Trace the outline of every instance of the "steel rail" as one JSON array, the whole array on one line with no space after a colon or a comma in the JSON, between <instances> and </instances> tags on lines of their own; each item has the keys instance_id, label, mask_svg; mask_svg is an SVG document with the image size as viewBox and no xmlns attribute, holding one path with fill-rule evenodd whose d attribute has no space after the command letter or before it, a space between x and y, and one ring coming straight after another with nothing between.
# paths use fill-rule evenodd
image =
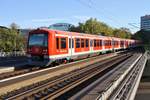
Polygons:
<instances>
[{"instance_id":1,"label":"steel rail","mask_svg":"<svg viewBox=\"0 0 150 100\"><path fill-rule=\"evenodd\" d=\"M89 67L84 68L81 70L70 73L69 74L59 78L46 84L38 86L39 87L34 88L12 97L6 99L23 99L25 97L31 97L31 98L38 95L36 94L40 91L42 91L46 89L50 91L51 90L52 93L50 93L50 95L45 96L43 99L51 97L51 99L53 99L59 96L65 92L76 86L85 81L91 78L101 72L102 72L114 64L121 61L126 58L130 56L120 55L122 56L116 57L112 58L114 59L108 60L100 64L98 63L94 65L96 66L92 67L91 66ZM98 66L102 65L101 66L103 65L103 67L99 68ZM54 92L52 92L53 90L57 90ZM57 88L59 87L60 89ZM107 68L106 66L107 64ZM51 87L51 89L49 88Z\"/></svg>"}]
</instances>

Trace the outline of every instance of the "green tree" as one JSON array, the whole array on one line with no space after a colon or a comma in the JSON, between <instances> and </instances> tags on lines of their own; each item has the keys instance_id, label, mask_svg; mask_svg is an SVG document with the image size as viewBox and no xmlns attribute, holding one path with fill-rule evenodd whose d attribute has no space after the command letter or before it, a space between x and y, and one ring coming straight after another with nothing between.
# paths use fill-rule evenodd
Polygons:
<instances>
[{"instance_id":1,"label":"green tree","mask_svg":"<svg viewBox=\"0 0 150 100\"><path fill-rule=\"evenodd\" d=\"M113 36L121 38L129 38L131 37L131 33L129 29L123 27L119 29L114 29L108 25L104 23L99 21L95 18L91 18L89 19L84 23L79 23L79 25L75 27L76 26L71 27L70 30L71 31L75 32L79 32L93 34L99 34L107 36Z\"/></svg>"},{"instance_id":2,"label":"green tree","mask_svg":"<svg viewBox=\"0 0 150 100\"><path fill-rule=\"evenodd\" d=\"M150 51L150 31L146 30L139 30L141 31L137 31L132 37L134 39L140 40L142 43L145 49Z\"/></svg>"},{"instance_id":3,"label":"green tree","mask_svg":"<svg viewBox=\"0 0 150 100\"><path fill-rule=\"evenodd\" d=\"M83 24L81 23L79 23L79 26L72 26L69 30L69 31L76 32L84 33L85 31L83 29Z\"/></svg>"},{"instance_id":4,"label":"green tree","mask_svg":"<svg viewBox=\"0 0 150 100\"><path fill-rule=\"evenodd\" d=\"M133 37L132 38L140 40L145 44L150 44L150 31L145 30L141 30L137 32L133 35Z\"/></svg>"},{"instance_id":5,"label":"green tree","mask_svg":"<svg viewBox=\"0 0 150 100\"><path fill-rule=\"evenodd\" d=\"M114 29L113 31L113 35L114 37L123 38L131 38L131 33L129 29L127 28L122 27L119 29Z\"/></svg>"},{"instance_id":6,"label":"green tree","mask_svg":"<svg viewBox=\"0 0 150 100\"><path fill-rule=\"evenodd\" d=\"M82 24L82 29L85 33L96 34L100 34L107 35L111 36L112 34L112 28L110 27L106 24L102 22L98 21L97 20L96 18L92 19L94 18L90 18L90 19L86 21L86 22Z\"/></svg>"},{"instance_id":7,"label":"green tree","mask_svg":"<svg viewBox=\"0 0 150 100\"><path fill-rule=\"evenodd\" d=\"M15 23L14 22L10 24L10 28L13 30L15 30L19 29L19 26Z\"/></svg>"},{"instance_id":8,"label":"green tree","mask_svg":"<svg viewBox=\"0 0 150 100\"><path fill-rule=\"evenodd\" d=\"M9 29L10 28L6 28L0 27L0 51L9 52L16 51L14 50L19 50L19 51L24 49L25 42L24 44L23 38L20 34L19 32L18 34L18 30L16 26L18 25L16 24L11 24L11 28Z\"/></svg>"}]
</instances>

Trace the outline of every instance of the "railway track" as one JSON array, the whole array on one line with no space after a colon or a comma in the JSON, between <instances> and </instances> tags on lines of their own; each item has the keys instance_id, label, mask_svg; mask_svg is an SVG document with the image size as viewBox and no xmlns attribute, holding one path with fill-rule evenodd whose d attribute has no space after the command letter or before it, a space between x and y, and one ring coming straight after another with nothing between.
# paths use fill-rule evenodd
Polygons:
<instances>
[{"instance_id":1,"label":"railway track","mask_svg":"<svg viewBox=\"0 0 150 100\"><path fill-rule=\"evenodd\" d=\"M41 68L39 67L28 67L25 69L16 70L13 72L9 72L0 74L0 80L8 78L15 76L16 76L28 73L34 71L39 70Z\"/></svg>"},{"instance_id":2,"label":"railway track","mask_svg":"<svg viewBox=\"0 0 150 100\"><path fill-rule=\"evenodd\" d=\"M42 70L48 68L46 67L47 68L41 67L32 67L28 66L24 65L26 66L21 66L16 69L18 70L14 69L16 70L12 72L2 73L0 75L0 80L7 79L8 78L17 76L22 75L28 73L30 73L34 71ZM112 55L113 53L109 54L106 54L98 56L85 59L83 59L75 61L75 62L79 63L77 62L84 63L90 60L90 61L93 60L101 58ZM117 54L126 53L130 51L124 51L122 52L117 52ZM56 65L52 66L50 67L53 67L58 66Z\"/></svg>"},{"instance_id":3,"label":"railway track","mask_svg":"<svg viewBox=\"0 0 150 100\"><path fill-rule=\"evenodd\" d=\"M74 90L74 92L80 91L77 89L81 89L83 88L97 79L106 73L114 68L115 68L116 65L129 58L130 56L131 58L131 54L128 55L124 54L125 55L120 55L104 61L103 62L95 63L81 69L75 70L66 74L56 77L48 79L44 81L39 82L31 85L8 93L4 95L1 95L1 99L9 99L7 100L16 99L44 99L65 99L69 98L69 97L73 91L71 92L68 91Z\"/></svg>"},{"instance_id":4,"label":"railway track","mask_svg":"<svg viewBox=\"0 0 150 100\"><path fill-rule=\"evenodd\" d=\"M39 67L35 67L23 66L23 69L16 70L13 72L9 72L0 74L0 80L12 77L21 75L35 71L41 70L46 68L42 67L44 68ZM82 63L84 63L88 60L92 60L101 58L102 57L108 56L111 54L104 54L106 55L102 55L95 57L88 58L83 60L84 61L81 60ZM53 66L54 67L57 65Z\"/></svg>"},{"instance_id":5,"label":"railway track","mask_svg":"<svg viewBox=\"0 0 150 100\"><path fill-rule=\"evenodd\" d=\"M116 53L118 54L114 53L110 53L112 54L106 54L94 57L81 60L65 64L62 64L58 66L47 68L40 69L33 71L28 72L17 75L16 75L6 78L0 80L0 95L5 94L9 92L20 88L23 87L36 83L41 82L39 81L43 81L56 76L62 75L62 74L70 72L74 70L80 69L87 66L97 62L103 62L103 61L111 58L120 54ZM6 75L7 77L7 74Z\"/></svg>"}]
</instances>

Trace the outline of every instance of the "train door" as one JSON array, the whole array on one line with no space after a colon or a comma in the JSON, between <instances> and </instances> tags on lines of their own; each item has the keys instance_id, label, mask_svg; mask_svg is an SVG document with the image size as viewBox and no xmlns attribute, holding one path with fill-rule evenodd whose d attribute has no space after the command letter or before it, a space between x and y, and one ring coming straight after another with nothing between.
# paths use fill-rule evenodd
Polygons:
<instances>
[{"instance_id":1,"label":"train door","mask_svg":"<svg viewBox=\"0 0 150 100\"><path fill-rule=\"evenodd\" d=\"M93 52L93 39L90 39L90 52Z\"/></svg>"},{"instance_id":2,"label":"train door","mask_svg":"<svg viewBox=\"0 0 150 100\"><path fill-rule=\"evenodd\" d=\"M75 51L74 46L75 41L74 43L75 40L73 36L72 38L71 41L71 43L72 47L71 45L72 49L71 51L72 55L73 55Z\"/></svg>"},{"instance_id":3,"label":"train door","mask_svg":"<svg viewBox=\"0 0 150 100\"><path fill-rule=\"evenodd\" d=\"M74 38L70 36L69 37L69 54L72 59L72 55L74 54Z\"/></svg>"},{"instance_id":4,"label":"train door","mask_svg":"<svg viewBox=\"0 0 150 100\"><path fill-rule=\"evenodd\" d=\"M102 49L104 52L105 48L104 39L102 39Z\"/></svg>"},{"instance_id":5,"label":"train door","mask_svg":"<svg viewBox=\"0 0 150 100\"><path fill-rule=\"evenodd\" d=\"M111 43L112 47L112 51L115 52L115 41L113 37Z\"/></svg>"},{"instance_id":6,"label":"train door","mask_svg":"<svg viewBox=\"0 0 150 100\"><path fill-rule=\"evenodd\" d=\"M68 51L69 49L69 53L70 57L72 54L71 41L71 37L69 35L69 39L68 37L69 41L68 44L69 42L68 46L69 44Z\"/></svg>"}]
</instances>

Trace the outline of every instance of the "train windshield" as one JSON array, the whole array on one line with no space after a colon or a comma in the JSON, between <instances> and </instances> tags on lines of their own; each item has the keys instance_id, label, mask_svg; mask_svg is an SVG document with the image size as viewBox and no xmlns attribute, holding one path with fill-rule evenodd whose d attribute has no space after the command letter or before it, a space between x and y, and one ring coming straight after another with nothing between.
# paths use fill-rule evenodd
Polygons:
<instances>
[{"instance_id":1,"label":"train windshield","mask_svg":"<svg viewBox=\"0 0 150 100\"><path fill-rule=\"evenodd\" d=\"M47 34L41 34L43 33L39 34L33 34L35 33L31 34L30 33L29 40L29 44L28 42L29 46L42 46L47 47L48 43L48 41L47 43L48 39Z\"/></svg>"}]
</instances>

